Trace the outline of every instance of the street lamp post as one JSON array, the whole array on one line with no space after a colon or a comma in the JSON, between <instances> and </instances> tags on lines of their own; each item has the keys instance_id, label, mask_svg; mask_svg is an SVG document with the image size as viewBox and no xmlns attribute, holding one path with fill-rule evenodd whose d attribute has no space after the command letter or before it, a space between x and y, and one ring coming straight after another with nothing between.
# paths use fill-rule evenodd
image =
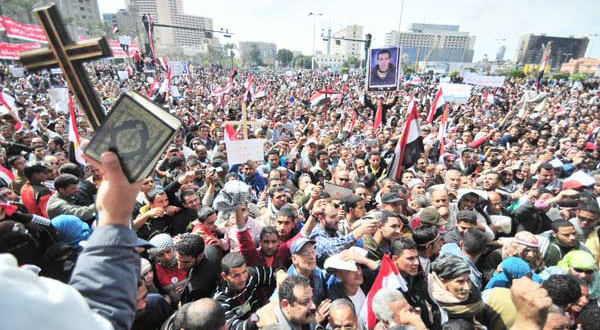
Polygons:
<instances>
[{"instance_id":1,"label":"street lamp post","mask_svg":"<svg viewBox=\"0 0 600 330\"><path fill-rule=\"evenodd\" d=\"M308 16L313 16L313 47L312 56L311 69L314 70L315 62L315 48L316 28L316 16L323 16L323 14L321 13L317 13L309 12Z\"/></svg>"}]
</instances>

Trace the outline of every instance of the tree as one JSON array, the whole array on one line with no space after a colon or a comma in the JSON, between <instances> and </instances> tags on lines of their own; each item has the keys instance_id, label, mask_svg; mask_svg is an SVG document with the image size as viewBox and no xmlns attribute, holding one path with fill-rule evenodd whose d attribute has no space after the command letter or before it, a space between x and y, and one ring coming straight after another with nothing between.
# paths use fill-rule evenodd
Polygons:
<instances>
[{"instance_id":1,"label":"tree","mask_svg":"<svg viewBox=\"0 0 600 330\"><path fill-rule=\"evenodd\" d=\"M263 61L261 56L261 52L256 44L252 44L250 47L249 53L250 63L253 65L257 66L261 66L263 65Z\"/></svg>"},{"instance_id":2,"label":"tree","mask_svg":"<svg viewBox=\"0 0 600 330\"><path fill-rule=\"evenodd\" d=\"M360 65L360 60L354 57L349 57L346 62L348 67L358 68Z\"/></svg>"},{"instance_id":3,"label":"tree","mask_svg":"<svg viewBox=\"0 0 600 330\"><path fill-rule=\"evenodd\" d=\"M513 70L507 75L511 78L525 78L526 76L526 74L521 70Z\"/></svg>"},{"instance_id":4,"label":"tree","mask_svg":"<svg viewBox=\"0 0 600 330\"><path fill-rule=\"evenodd\" d=\"M463 69L466 71L470 71L468 72L475 73L476 71L476 69L472 67L467 67Z\"/></svg>"},{"instance_id":5,"label":"tree","mask_svg":"<svg viewBox=\"0 0 600 330\"><path fill-rule=\"evenodd\" d=\"M457 71L452 71L449 75L449 76L451 79L455 79L457 76L458 78L459 72Z\"/></svg>"},{"instance_id":6,"label":"tree","mask_svg":"<svg viewBox=\"0 0 600 330\"><path fill-rule=\"evenodd\" d=\"M294 54L290 50L286 49L280 49L277 54L277 61L283 65L283 66L287 66L292 62L294 58Z\"/></svg>"},{"instance_id":7,"label":"tree","mask_svg":"<svg viewBox=\"0 0 600 330\"><path fill-rule=\"evenodd\" d=\"M560 72L561 73L555 73L557 74L553 75L553 79L558 80L567 79L569 78L569 74L568 73L564 73Z\"/></svg>"},{"instance_id":8,"label":"tree","mask_svg":"<svg viewBox=\"0 0 600 330\"><path fill-rule=\"evenodd\" d=\"M585 81L588 77L588 75L583 73L572 73L570 77L571 80L576 81Z\"/></svg>"}]
</instances>

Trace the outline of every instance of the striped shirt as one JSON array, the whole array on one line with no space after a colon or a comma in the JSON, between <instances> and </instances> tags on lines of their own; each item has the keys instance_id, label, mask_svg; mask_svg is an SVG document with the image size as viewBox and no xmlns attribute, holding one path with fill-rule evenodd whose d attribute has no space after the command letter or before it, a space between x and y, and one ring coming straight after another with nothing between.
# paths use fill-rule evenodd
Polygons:
<instances>
[{"instance_id":1,"label":"striped shirt","mask_svg":"<svg viewBox=\"0 0 600 330\"><path fill-rule=\"evenodd\" d=\"M225 285L218 288L214 296L215 301L219 303L224 308L227 328L229 330L258 330L256 323L250 320L250 316L260 308L261 304L258 299L260 290L259 289L264 286L274 286L276 281L274 268L262 267L248 267L248 277L245 288L238 292L234 292Z\"/></svg>"}]
</instances>

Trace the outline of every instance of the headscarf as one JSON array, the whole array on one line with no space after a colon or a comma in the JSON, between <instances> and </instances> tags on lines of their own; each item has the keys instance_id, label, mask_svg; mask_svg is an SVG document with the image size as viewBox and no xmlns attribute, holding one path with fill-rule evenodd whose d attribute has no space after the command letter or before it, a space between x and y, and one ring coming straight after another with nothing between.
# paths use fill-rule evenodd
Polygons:
<instances>
[{"instance_id":1,"label":"headscarf","mask_svg":"<svg viewBox=\"0 0 600 330\"><path fill-rule=\"evenodd\" d=\"M149 249L148 252L151 257L151 258L155 258L156 255L160 252L165 250L170 247L174 247L175 245L170 235L165 233L162 233L157 235L150 239L149 243L153 245L154 247Z\"/></svg>"},{"instance_id":2,"label":"headscarf","mask_svg":"<svg viewBox=\"0 0 600 330\"><path fill-rule=\"evenodd\" d=\"M510 288L513 280L521 278L530 274L532 274L532 280L535 282L540 283L541 279L538 275L532 272L530 266L523 259L516 257L509 257L503 261L501 265L502 269L500 273L495 274L488 283L485 288L485 290L491 289L497 287Z\"/></svg>"},{"instance_id":3,"label":"headscarf","mask_svg":"<svg viewBox=\"0 0 600 330\"><path fill-rule=\"evenodd\" d=\"M564 256L562 260L557 264L558 267L562 267L566 272L569 272L569 268L577 268L585 270L596 270L594 257L589 253L585 251L579 250L572 250Z\"/></svg>"},{"instance_id":4,"label":"headscarf","mask_svg":"<svg viewBox=\"0 0 600 330\"><path fill-rule=\"evenodd\" d=\"M544 267L543 258L539 250L539 241L535 235L527 231L521 231L516 234L515 237L507 239L504 243L502 249L502 258L505 259L511 257L518 257L524 260L523 252L526 248L530 248L538 250L537 256L534 260L526 261L530 267L533 272L537 272L541 271Z\"/></svg>"},{"instance_id":5,"label":"headscarf","mask_svg":"<svg viewBox=\"0 0 600 330\"><path fill-rule=\"evenodd\" d=\"M150 263L147 259L143 258L140 259L141 266L140 271L140 275L143 276L146 271L151 268L151 264Z\"/></svg>"},{"instance_id":6,"label":"headscarf","mask_svg":"<svg viewBox=\"0 0 600 330\"><path fill-rule=\"evenodd\" d=\"M91 230L88 224L84 222L79 218L75 216L71 215L59 215L51 220L52 226L57 230L58 234L58 239L62 242L72 246L78 246L80 242L88 239L91 234Z\"/></svg>"}]
</instances>

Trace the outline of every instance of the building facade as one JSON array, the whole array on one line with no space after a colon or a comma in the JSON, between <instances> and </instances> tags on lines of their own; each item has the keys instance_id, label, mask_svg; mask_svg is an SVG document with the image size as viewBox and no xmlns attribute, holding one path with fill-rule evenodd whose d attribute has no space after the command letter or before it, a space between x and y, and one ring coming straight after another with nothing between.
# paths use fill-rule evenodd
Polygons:
<instances>
[{"instance_id":1,"label":"building facade","mask_svg":"<svg viewBox=\"0 0 600 330\"><path fill-rule=\"evenodd\" d=\"M135 12L139 22L143 14L149 14L152 18L154 23L184 27L184 28L158 27L154 26L154 39L156 51L160 54L172 54L180 50L180 46L199 46L213 43L214 39L212 34L185 28L203 29L213 30L213 22L211 18L184 14L183 0L126 0L127 7L131 12Z\"/></svg>"},{"instance_id":2,"label":"building facade","mask_svg":"<svg viewBox=\"0 0 600 330\"><path fill-rule=\"evenodd\" d=\"M472 62L474 51L475 36L469 35L468 32L459 31L460 25L449 25L427 24L414 23L409 26L409 31L404 32L400 32L396 30L388 32L385 36L384 41L385 46L397 46L402 48L402 64L406 64L410 65L421 61L425 62L429 61L434 62Z\"/></svg>"},{"instance_id":3,"label":"building facade","mask_svg":"<svg viewBox=\"0 0 600 330\"><path fill-rule=\"evenodd\" d=\"M344 66L345 59L343 57L335 55L320 54L316 56L315 57L315 62L318 68L321 69L326 69L331 68L338 69Z\"/></svg>"},{"instance_id":4,"label":"building facade","mask_svg":"<svg viewBox=\"0 0 600 330\"><path fill-rule=\"evenodd\" d=\"M67 29L74 40L79 40L79 37L90 37L93 31L103 26L103 21L100 12L97 0L56 0L55 2L63 19L68 19L72 20L73 24L65 24Z\"/></svg>"},{"instance_id":5,"label":"building facade","mask_svg":"<svg viewBox=\"0 0 600 330\"><path fill-rule=\"evenodd\" d=\"M568 62L561 65L560 71L564 73L575 73L594 74L600 65L600 59L590 58L580 58L578 59L572 59Z\"/></svg>"},{"instance_id":6,"label":"building facade","mask_svg":"<svg viewBox=\"0 0 600 330\"><path fill-rule=\"evenodd\" d=\"M580 38L576 38L572 36L568 37L561 37L547 36L544 34L538 35L529 34L521 36L517 49L515 61L522 66L529 64L540 64L543 56L544 48L551 40L552 42L549 63L550 67L558 69L563 63L567 62L571 59L578 59L584 57L590 40L586 37Z\"/></svg>"},{"instance_id":7,"label":"building facade","mask_svg":"<svg viewBox=\"0 0 600 330\"><path fill-rule=\"evenodd\" d=\"M353 57L359 59L364 58L364 43L355 41L334 39L332 42L331 52L326 55L332 55L332 58L339 57L346 59ZM359 40L364 39L363 31L363 27L358 25L350 25L332 34L334 38L343 38Z\"/></svg>"},{"instance_id":8,"label":"building facade","mask_svg":"<svg viewBox=\"0 0 600 330\"><path fill-rule=\"evenodd\" d=\"M240 53L241 61L246 64L253 64L255 52L258 56L262 62L262 64L269 65L274 65L276 60L277 50L276 44L272 43L264 42L257 42L247 41L245 42L239 42L239 49Z\"/></svg>"}]
</instances>

